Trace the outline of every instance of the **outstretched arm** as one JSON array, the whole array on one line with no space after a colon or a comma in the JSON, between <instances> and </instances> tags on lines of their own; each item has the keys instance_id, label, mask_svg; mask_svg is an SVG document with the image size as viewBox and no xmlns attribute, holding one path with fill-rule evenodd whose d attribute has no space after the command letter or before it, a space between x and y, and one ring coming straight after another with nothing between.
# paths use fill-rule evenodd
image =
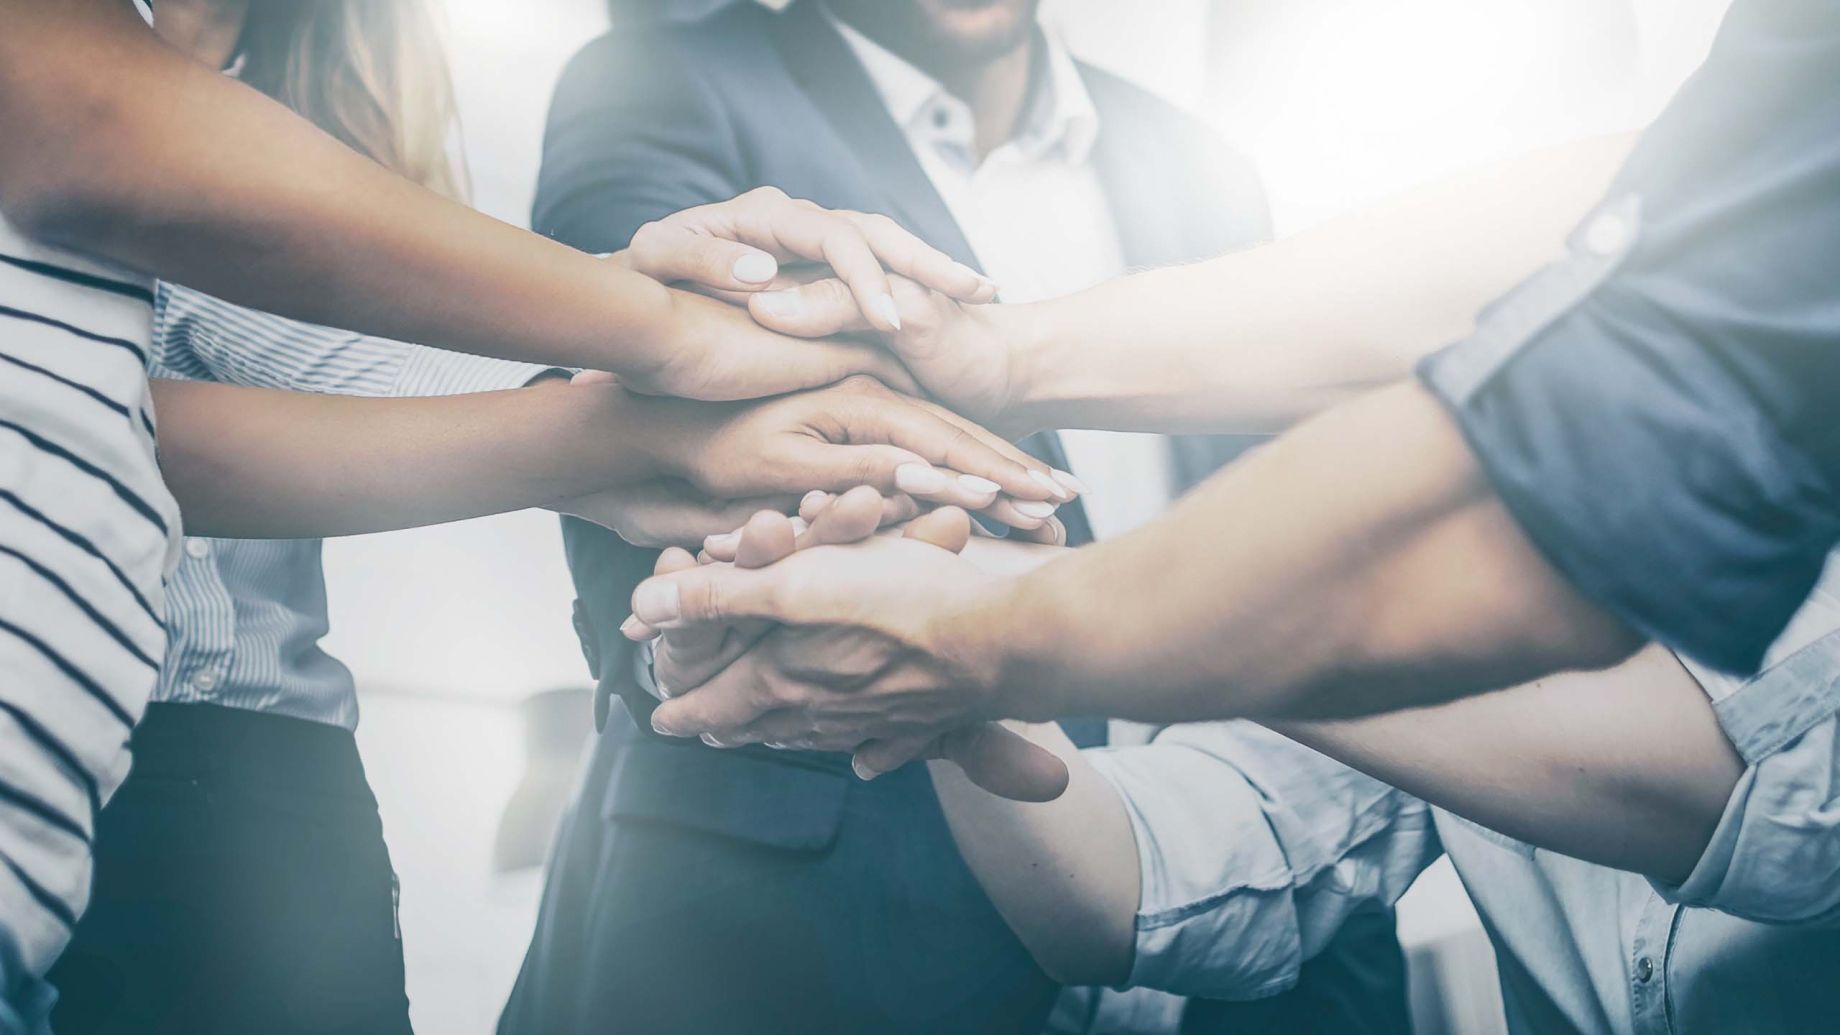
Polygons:
<instances>
[{"instance_id":1,"label":"outstretched arm","mask_svg":"<svg viewBox=\"0 0 1840 1035\"><path fill-rule=\"evenodd\" d=\"M1135 274L1065 298L1030 304L962 307L949 299L897 281L904 328L888 339L926 389L961 411L1014 435L1055 427L1169 432L1271 433L1362 391L1401 379L1425 353L1463 337L1481 307L1563 252L1566 235L1599 198L1634 141L1620 136L1595 138L1547 149L1423 188L1269 245L1204 262ZM868 329L839 281L820 281L794 292L765 292L750 301L762 323L797 335Z\"/></svg>"},{"instance_id":2,"label":"outstretched arm","mask_svg":"<svg viewBox=\"0 0 1840 1035\"><path fill-rule=\"evenodd\" d=\"M507 358L611 370L651 391L707 398L749 397L830 383L852 373L884 370L870 353L833 344L789 341L732 316L716 303L668 288L619 262L602 261L494 220L388 173L265 96L199 65L161 43L121 0L0 0L0 139L0 211L31 235L263 310L310 321ZM856 302L877 329L893 329L881 259L968 299L986 292L969 271L957 270L883 224L856 225L814 217L799 224L806 234L771 236L730 252L728 279L735 290L757 290L773 278L773 254L828 260L861 289Z\"/></svg>"}]
</instances>

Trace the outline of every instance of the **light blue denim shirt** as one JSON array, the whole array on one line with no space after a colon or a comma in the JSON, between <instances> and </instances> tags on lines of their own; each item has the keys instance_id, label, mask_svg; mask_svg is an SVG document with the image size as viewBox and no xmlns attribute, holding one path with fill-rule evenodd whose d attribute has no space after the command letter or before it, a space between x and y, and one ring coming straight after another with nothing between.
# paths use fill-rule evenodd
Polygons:
<instances>
[{"instance_id":1,"label":"light blue denim shirt","mask_svg":"<svg viewBox=\"0 0 1840 1035\"><path fill-rule=\"evenodd\" d=\"M239 540L187 537L180 567L167 583L169 647L154 700L209 703L271 712L353 728L358 716L355 685L348 669L318 646L329 627L320 540ZM432 396L520 387L550 368L455 353L298 322L234 306L198 292L163 283L156 290L152 376L321 393L368 396Z\"/></svg>"},{"instance_id":2,"label":"light blue denim shirt","mask_svg":"<svg viewBox=\"0 0 1840 1035\"><path fill-rule=\"evenodd\" d=\"M1840 1030L1840 662L1840 564L1836 564L1774 648L1763 672L1745 680L1697 670L1727 735L1748 764L1708 848L1687 881L1672 887L1526 845L1449 814L1255 725L1227 722L1170 727L1148 746L1086 752L1124 799L1135 830L1143 873L1132 984L1194 996L1243 1000L1284 990L1354 907L1377 900L1391 904L1439 855L1450 855L1495 944L1509 1026L1514 1032L1663 1033L1794 1033ZM1145 1030L1133 1022L1101 1017L1102 1030Z\"/></svg>"}]
</instances>

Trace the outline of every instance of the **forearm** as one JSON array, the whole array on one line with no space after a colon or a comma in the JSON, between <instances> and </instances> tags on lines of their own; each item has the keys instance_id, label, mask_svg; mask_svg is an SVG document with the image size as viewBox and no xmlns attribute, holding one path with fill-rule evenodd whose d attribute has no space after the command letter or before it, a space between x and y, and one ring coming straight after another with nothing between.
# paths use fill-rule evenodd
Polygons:
<instances>
[{"instance_id":1,"label":"forearm","mask_svg":"<svg viewBox=\"0 0 1840 1035\"><path fill-rule=\"evenodd\" d=\"M12 42L0 44L8 68L0 99L0 130L10 142L0 163L0 200L9 216L37 236L258 308L309 321L510 358L620 370L652 362L650 345L674 303L666 290L650 280L481 215L391 175L262 95L171 52L139 24L125 5L99 0L54 4L7 0L0 9Z\"/></svg>"},{"instance_id":2,"label":"forearm","mask_svg":"<svg viewBox=\"0 0 1840 1035\"><path fill-rule=\"evenodd\" d=\"M1706 693L1668 651L1656 646L1609 671L1558 676L1526 686L1419 710L1328 722L1279 724L1276 729L1349 765L1491 829L1563 854L1678 884L1701 858L1745 766L1723 733Z\"/></svg>"},{"instance_id":3,"label":"forearm","mask_svg":"<svg viewBox=\"0 0 1840 1035\"><path fill-rule=\"evenodd\" d=\"M1327 413L1217 475L1159 521L1120 539L1083 550L1005 585L985 606L952 616L948 630L1006 691L996 706L1024 718L1091 713L1159 721L1241 717L1292 718L1372 713L1518 684L1560 669L1612 664L1633 650L1637 641L1620 623L1579 595L1545 562L1497 500L1443 406L1415 384L1404 384Z\"/></svg>"},{"instance_id":4,"label":"forearm","mask_svg":"<svg viewBox=\"0 0 1840 1035\"><path fill-rule=\"evenodd\" d=\"M662 474L650 444L661 423L644 412L654 402L608 385L545 384L523 389L424 399L369 399L292 393L195 382L154 381L162 473L182 506L188 533L237 538L326 537L426 525L545 504Z\"/></svg>"},{"instance_id":5,"label":"forearm","mask_svg":"<svg viewBox=\"0 0 1840 1035\"><path fill-rule=\"evenodd\" d=\"M1072 777L1065 793L1050 803L1021 803L993 795L970 782L955 764L929 763L938 798L960 853L1005 921L1047 973L1062 984L1122 984L1130 974L1139 894L1139 860L1130 821L1117 794L1055 725L1016 728L1063 758Z\"/></svg>"},{"instance_id":6,"label":"forearm","mask_svg":"<svg viewBox=\"0 0 1840 1035\"><path fill-rule=\"evenodd\" d=\"M1015 400L1004 422L1029 429L1079 427L1170 432L1268 433L1357 393L1403 377L1419 357L1466 334L1478 310L1562 251L1565 235L1604 190L1632 141L1615 136L1560 146L1413 192L1389 204L1336 220L1280 242L1199 264L1140 273L1064 299L1024 306L993 307L979 317L996 321L999 340L1016 344Z\"/></svg>"}]
</instances>

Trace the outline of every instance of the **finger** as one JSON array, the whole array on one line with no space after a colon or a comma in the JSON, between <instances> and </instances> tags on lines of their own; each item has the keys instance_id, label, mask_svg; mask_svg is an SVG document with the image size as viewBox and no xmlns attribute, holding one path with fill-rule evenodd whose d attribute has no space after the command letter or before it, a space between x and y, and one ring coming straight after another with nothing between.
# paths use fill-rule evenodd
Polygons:
<instances>
[{"instance_id":1,"label":"finger","mask_svg":"<svg viewBox=\"0 0 1840 1035\"><path fill-rule=\"evenodd\" d=\"M937 738L931 735L915 735L917 736L872 740L858 746L853 753L852 768L858 779L870 781L915 761L935 754L934 746Z\"/></svg>"},{"instance_id":2,"label":"finger","mask_svg":"<svg viewBox=\"0 0 1840 1035\"><path fill-rule=\"evenodd\" d=\"M752 516L741 531L734 562L738 568L762 568L790 555L794 551L797 533L791 519L784 515L769 511L763 511Z\"/></svg>"},{"instance_id":3,"label":"finger","mask_svg":"<svg viewBox=\"0 0 1840 1035\"><path fill-rule=\"evenodd\" d=\"M928 245L886 215L841 211L836 214L850 221L864 236L873 252L889 270L962 301L980 303L993 301L998 293L997 285L986 277Z\"/></svg>"},{"instance_id":4,"label":"finger","mask_svg":"<svg viewBox=\"0 0 1840 1035\"><path fill-rule=\"evenodd\" d=\"M1040 528L1053 517L1057 508L1054 504L1040 501L1019 500L1006 497L999 499L982 511L1014 529L1028 530Z\"/></svg>"},{"instance_id":5,"label":"finger","mask_svg":"<svg viewBox=\"0 0 1840 1035\"><path fill-rule=\"evenodd\" d=\"M778 261L772 254L747 244L696 232L684 225L666 220L644 224L635 234L624 258L631 268L663 282L688 281L705 288L730 291L748 292L762 290L774 281L779 271Z\"/></svg>"},{"instance_id":6,"label":"finger","mask_svg":"<svg viewBox=\"0 0 1840 1035\"><path fill-rule=\"evenodd\" d=\"M805 495L800 501L798 515L808 521L814 520L836 498L834 494L821 490L815 490Z\"/></svg>"},{"instance_id":7,"label":"finger","mask_svg":"<svg viewBox=\"0 0 1840 1035\"><path fill-rule=\"evenodd\" d=\"M936 744L939 755L959 766L973 783L1000 797L1027 802L1046 802L1060 797L1068 787L1071 775L1063 759L1045 748L996 723L983 723L946 733Z\"/></svg>"},{"instance_id":8,"label":"finger","mask_svg":"<svg viewBox=\"0 0 1840 1035\"><path fill-rule=\"evenodd\" d=\"M887 527L901 524L914 518L922 512L922 503L903 493L884 497L881 525Z\"/></svg>"},{"instance_id":9,"label":"finger","mask_svg":"<svg viewBox=\"0 0 1840 1035\"><path fill-rule=\"evenodd\" d=\"M858 486L836 498L810 521L809 528L798 538L798 547L802 549L822 545L838 545L859 542L873 535L881 525L884 510L882 495L872 487Z\"/></svg>"},{"instance_id":10,"label":"finger","mask_svg":"<svg viewBox=\"0 0 1840 1035\"><path fill-rule=\"evenodd\" d=\"M1047 472L1051 469L996 436L986 437L958 420L861 379L850 382L843 399L855 399L856 405L838 406L831 412L849 442L865 447L894 446L935 467L957 472L957 477L917 478L907 484L859 478L857 483L906 492L928 502L982 508L992 502L999 491L1023 500L1053 501L1055 491L1064 492ZM835 448L813 437L807 447Z\"/></svg>"},{"instance_id":11,"label":"finger","mask_svg":"<svg viewBox=\"0 0 1840 1035\"><path fill-rule=\"evenodd\" d=\"M1035 529L1013 528L1013 538L1019 541L1037 543L1053 546L1065 546L1067 542L1067 534L1066 527L1058 517L1051 517Z\"/></svg>"},{"instance_id":12,"label":"finger","mask_svg":"<svg viewBox=\"0 0 1840 1035\"><path fill-rule=\"evenodd\" d=\"M662 703L652 716L652 724L655 731L668 736L692 736L711 734L724 743L744 743L733 731L742 730L764 715L795 703L776 701L761 678L757 651L742 656L694 690Z\"/></svg>"},{"instance_id":13,"label":"finger","mask_svg":"<svg viewBox=\"0 0 1840 1035\"><path fill-rule=\"evenodd\" d=\"M750 315L763 326L783 334L807 338L824 338L836 335L869 332L876 330L862 315L848 286L834 277L792 288L754 293L746 301Z\"/></svg>"},{"instance_id":14,"label":"finger","mask_svg":"<svg viewBox=\"0 0 1840 1035\"><path fill-rule=\"evenodd\" d=\"M743 240L776 241L782 252L830 265L838 278L846 284L859 312L867 318L868 326L885 333L900 330L901 322L888 274L858 225L838 214L810 204L790 204L761 195L757 202L741 207L734 222Z\"/></svg>"},{"instance_id":15,"label":"finger","mask_svg":"<svg viewBox=\"0 0 1840 1035\"><path fill-rule=\"evenodd\" d=\"M1021 486L1022 491L1010 493L1025 499L1046 500L1065 503L1084 491L1083 487L1076 489L1070 487L1077 483L1070 474L1059 471L1024 451L1012 442L953 411L929 400L912 397L905 399L915 407L953 426L966 434L972 442L1000 454L1024 468L1033 485ZM957 470L967 470L957 466L957 457L949 456L937 462Z\"/></svg>"},{"instance_id":16,"label":"finger","mask_svg":"<svg viewBox=\"0 0 1840 1035\"><path fill-rule=\"evenodd\" d=\"M903 535L907 538L919 540L955 553L961 552L967 547L971 534L971 522L969 516L964 510L956 508L942 508L920 516L909 523L903 531Z\"/></svg>"},{"instance_id":17,"label":"finger","mask_svg":"<svg viewBox=\"0 0 1840 1035\"><path fill-rule=\"evenodd\" d=\"M608 384L617 382L617 377L610 372L597 370L582 370L573 375L570 379L570 385Z\"/></svg>"}]
</instances>

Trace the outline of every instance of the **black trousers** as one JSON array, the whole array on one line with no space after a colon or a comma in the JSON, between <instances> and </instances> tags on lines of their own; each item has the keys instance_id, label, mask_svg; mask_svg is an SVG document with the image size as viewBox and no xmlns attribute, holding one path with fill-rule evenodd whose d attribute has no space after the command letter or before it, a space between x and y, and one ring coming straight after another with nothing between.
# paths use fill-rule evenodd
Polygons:
<instances>
[{"instance_id":1,"label":"black trousers","mask_svg":"<svg viewBox=\"0 0 1840 1035\"><path fill-rule=\"evenodd\" d=\"M94 895L69 948L49 976L59 995L52 1028L61 1035L393 1035L410 1032L401 943L395 915L396 887L374 800L351 733L324 724L209 705L155 703L133 736L135 767L98 822Z\"/></svg>"}]
</instances>

